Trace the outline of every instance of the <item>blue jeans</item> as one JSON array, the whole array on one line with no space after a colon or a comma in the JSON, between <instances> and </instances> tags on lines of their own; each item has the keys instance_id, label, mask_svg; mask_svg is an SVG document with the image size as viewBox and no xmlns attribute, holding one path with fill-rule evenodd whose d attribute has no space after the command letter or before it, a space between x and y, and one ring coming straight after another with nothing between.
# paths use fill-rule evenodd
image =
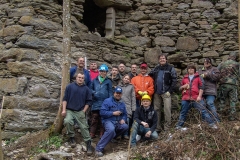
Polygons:
<instances>
[{"instance_id":1,"label":"blue jeans","mask_svg":"<svg viewBox=\"0 0 240 160\"><path fill-rule=\"evenodd\" d=\"M125 122L124 124L116 123L114 125L114 123L110 121L106 121L103 125L104 125L105 131L103 135L98 143L96 147L96 151L101 152L102 152L105 147L113 138L117 137L127 131L129 127L128 126Z\"/></svg>"},{"instance_id":2,"label":"blue jeans","mask_svg":"<svg viewBox=\"0 0 240 160\"><path fill-rule=\"evenodd\" d=\"M204 95L203 97L205 98L207 106L207 110L211 113L209 113L212 118L215 122L220 122L220 120L218 116L216 108L214 104L215 98L215 96L211 95ZM202 116L205 121L205 118L203 114Z\"/></svg>"},{"instance_id":3,"label":"blue jeans","mask_svg":"<svg viewBox=\"0 0 240 160\"><path fill-rule=\"evenodd\" d=\"M144 136L146 135L145 134L149 131L150 131L150 128L146 128L142 125L140 125L136 122L134 122L132 128L132 134L131 141L131 145L134 146L136 145L136 136L137 134L142 136L143 137L148 138ZM156 131L152 132L152 133L150 137L152 139L157 139L158 137L158 135Z\"/></svg>"},{"instance_id":4,"label":"blue jeans","mask_svg":"<svg viewBox=\"0 0 240 160\"><path fill-rule=\"evenodd\" d=\"M205 108L205 104L203 100L202 100L199 102L186 100L182 100L181 105L182 106L181 109L179 119L177 125L178 126L183 126L186 119L186 116L189 110L193 107L197 109L201 114L209 125L215 124L214 123L214 122L209 113Z\"/></svg>"}]
</instances>

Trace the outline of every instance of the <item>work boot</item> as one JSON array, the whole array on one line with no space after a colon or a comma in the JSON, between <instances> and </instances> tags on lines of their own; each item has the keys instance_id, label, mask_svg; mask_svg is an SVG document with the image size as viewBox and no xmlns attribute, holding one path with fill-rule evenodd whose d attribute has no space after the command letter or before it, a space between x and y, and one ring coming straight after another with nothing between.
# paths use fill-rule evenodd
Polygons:
<instances>
[{"instance_id":1,"label":"work boot","mask_svg":"<svg viewBox=\"0 0 240 160\"><path fill-rule=\"evenodd\" d=\"M87 155L91 155L93 152L92 145L91 144L91 140L89 140L86 142L87 150Z\"/></svg>"},{"instance_id":2,"label":"work boot","mask_svg":"<svg viewBox=\"0 0 240 160\"><path fill-rule=\"evenodd\" d=\"M73 148L77 145L76 144L74 137L70 137L69 139L69 143L72 148Z\"/></svg>"},{"instance_id":3,"label":"work boot","mask_svg":"<svg viewBox=\"0 0 240 160\"><path fill-rule=\"evenodd\" d=\"M96 151L95 154L96 157L102 157L104 154L102 152L98 151Z\"/></svg>"}]
</instances>

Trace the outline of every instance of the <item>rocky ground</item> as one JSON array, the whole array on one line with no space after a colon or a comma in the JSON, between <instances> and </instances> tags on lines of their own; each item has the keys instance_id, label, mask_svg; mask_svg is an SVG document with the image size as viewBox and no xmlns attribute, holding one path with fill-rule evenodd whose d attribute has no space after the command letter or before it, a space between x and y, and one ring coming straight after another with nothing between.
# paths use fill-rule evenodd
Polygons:
<instances>
[{"instance_id":1,"label":"rocky ground","mask_svg":"<svg viewBox=\"0 0 240 160\"><path fill-rule=\"evenodd\" d=\"M219 129L214 129L210 128L205 124L197 120L197 117L193 118L192 115L185 124L186 128L179 130L175 130L173 125L172 129L167 132L160 132L158 141L148 142L138 142L137 148L128 150L128 140L118 140L117 143L109 143L104 151L104 157L98 158L91 156L87 156L85 152L86 148L82 140L80 133L76 134L77 147L71 148L67 142L64 132L62 135L64 142L58 149L54 146L49 146L50 150L46 153L34 153L31 149L40 145L40 140L48 137L48 130L26 135L20 138L12 144L4 146L4 160L30 160L28 159L36 160L79 160L84 159L117 160L136 159L134 160L147 159L210 159L226 159L233 160L240 159L240 120L232 121L228 121L226 117L222 122L217 125ZM93 143L92 144L94 148L99 140L99 137L93 139Z\"/></svg>"}]
</instances>

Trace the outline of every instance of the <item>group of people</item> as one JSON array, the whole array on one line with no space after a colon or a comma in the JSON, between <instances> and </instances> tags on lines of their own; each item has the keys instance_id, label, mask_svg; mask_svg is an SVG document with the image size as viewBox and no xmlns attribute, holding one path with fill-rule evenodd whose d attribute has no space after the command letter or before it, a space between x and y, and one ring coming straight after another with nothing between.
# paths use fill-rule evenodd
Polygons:
<instances>
[{"instance_id":1,"label":"group of people","mask_svg":"<svg viewBox=\"0 0 240 160\"><path fill-rule=\"evenodd\" d=\"M124 63L120 63L119 66L112 66L108 75L108 65L102 64L98 69L97 63L93 62L90 65L90 71L84 69L84 58L79 58L77 66L70 69L70 79L71 83L66 87L63 103L62 116L64 116L64 126L66 127L69 138L69 143L75 147L74 132L74 123L79 124L83 138L86 143L88 155L92 154L93 150L91 144L91 139L95 138L99 127L100 135L100 139L95 148L95 155L99 157L103 156L103 151L105 147L110 141L114 142L118 136L127 139L131 138L131 147L136 147L136 135L140 135L145 140L158 138L158 133L162 131L167 131L171 126L171 94L175 91L177 82L177 74L175 68L167 62L167 56L163 54L158 56L159 64L148 73L148 65L144 61L140 66L140 73L137 75L137 64L131 64L131 73L126 73ZM229 97L230 105L229 120L235 120L237 93L238 78L240 73L240 67L238 62L236 62L236 53L231 52L227 61L220 63L218 67L214 67L212 59L208 58L204 58L204 67L198 71L193 63L187 66L187 73L183 78L179 89L182 94L181 109L178 122L175 129L181 129L185 122L188 111L193 107L197 109L201 114L203 121L208 123L210 127L216 129L217 127L216 123L220 122L220 118L215 107L214 102L217 95L217 83L219 87L218 95L220 100L219 109L220 113L224 111L226 97ZM87 122L86 115L90 108L89 127ZM132 128L132 134L130 134L130 128ZM161 116L164 111L164 118Z\"/></svg>"}]
</instances>

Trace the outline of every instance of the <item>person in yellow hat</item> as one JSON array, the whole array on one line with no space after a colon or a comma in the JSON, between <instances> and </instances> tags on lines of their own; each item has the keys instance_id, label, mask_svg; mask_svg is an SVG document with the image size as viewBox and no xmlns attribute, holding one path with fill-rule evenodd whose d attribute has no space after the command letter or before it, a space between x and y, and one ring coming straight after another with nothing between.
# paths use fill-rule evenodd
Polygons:
<instances>
[{"instance_id":1,"label":"person in yellow hat","mask_svg":"<svg viewBox=\"0 0 240 160\"><path fill-rule=\"evenodd\" d=\"M157 119L157 114L152 105L151 104L151 97L148 95L143 95L141 101L141 107L137 108L134 115L134 122L132 128L131 145L132 149L134 147L136 147L136 138L137 134L144 138L143 139L147 140L152 139L157 139L158 137L158 133L154 130L156 130L158 118Z\"/></svg>"}]
</instances>

